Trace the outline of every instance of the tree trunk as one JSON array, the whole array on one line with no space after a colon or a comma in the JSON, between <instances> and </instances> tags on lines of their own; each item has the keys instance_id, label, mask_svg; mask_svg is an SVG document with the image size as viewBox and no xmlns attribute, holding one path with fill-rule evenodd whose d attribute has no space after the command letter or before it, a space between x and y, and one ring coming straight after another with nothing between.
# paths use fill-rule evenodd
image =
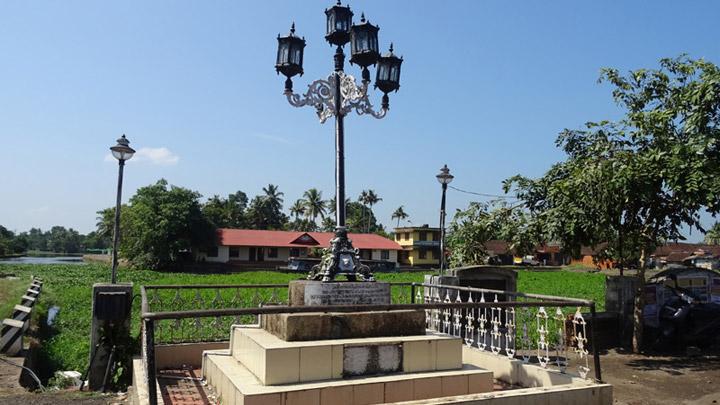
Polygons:
<instances>
[{"instance_id":1,"label":"tree trunk","mask_svg":"<svg viewBox=\"0 0 720 405\"><path fill-rule=\"evenodd\" d=\"M637 273L638 281L638 288L636 292L634 314L633 320L634 326L634 330L632 344L633 353L640 353L642 344L643 334L643 312L645 301L645 263L646 249L642 247L640 254L640 265Z\"/></svg>"}]
</instances>

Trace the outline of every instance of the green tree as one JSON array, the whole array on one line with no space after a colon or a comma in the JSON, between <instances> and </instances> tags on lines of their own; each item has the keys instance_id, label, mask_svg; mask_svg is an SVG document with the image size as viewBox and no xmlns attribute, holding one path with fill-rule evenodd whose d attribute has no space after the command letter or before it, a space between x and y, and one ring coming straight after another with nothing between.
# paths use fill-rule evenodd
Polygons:
<instances>
[{"instance_id":1,"label":"green tree","mask_svg":"<svg viewBox=\"0 0 720 405\"><path fill-rule=\"evenodd\" d=\"M449 260L450 265L454 267L471 265L484 264L488 257L485 245L487 241L495 238L498 233L497 223L489 211L488 204L477 202L471 202L466 210L458 210L451 221L446 238L447 247L450 253Z\"/></svg>"},{"instance_id":2,"label":"green tree","mask_svg":"<svg viewBox=\"0 0 720 405\"><path fill-rule=\"evenodd\" d=\"M556 142L568 156L566 161L554 165L542 178L534 180L516 176L505 183L506 192L513 187L534 218L549 235L563 242L564 246L577 250L583 244L595 246L607 241L604 253L609 257L637 268L640 285L635 301L633 349L638 352L642 341L645 273L646 260L653 250L668 240L683 240L683 226L702 230L698 211L704 208L713 215L720 210L720 71L712 62L682 58L660 60L660 69L641 69L623 75L614 69L603 69L600 80L612 84L614 100L626 113L617 123L606 122L588 123L584 130L564 130Z\"/></svg>"},{"instance_id":3,"label":"green tree","mask_svg":"<svg viewBox=\"0 0 720 405\"><path fill-rule=\"evenodd\" d=\"M326 211L326 202L322 198L322 192L314 188L312 188L304 192L303 197L304 198L303 202L305 209L305 215L313 220L311 221L316 223L316 218L320 215L321 220L325 217Z\"/></svg>"},{"instance_id":4,"label":"green tree","mask_svg":"<svg viewBox=\"0 0 720 405\"><path fill-rule=\"evenodd\" d=\"M211 198L203 205L202 210L204 216L217 228L245 228L247 224L245 213L248 203L247 195L243 191L238 191L225 198L216 195Z\"/></svg>"},{"instance_id":5,"label":"green tree","mask_svg":"<svg viewBox=\"0 0 720 405\"><path fill-rule=\"evenodd\" d=\"M404 220L408 218L409 216L404 210L403 206L402 205L396 209L393 213L391 218L393 219L397 219L397 227L399 227L400 220Z\"/></svg>"},{"instance_id":6,"label":"green tree","mask_svg":"<svg viewBox=\"0 0 720 405\"><path fill-rule=\"evenodd\" d=\"M305 215L305 205L302 199L299 199L295 201L295 203L290 207L289 212L290 210L290 215L294 217L295 221L299 220L300 217Z\"/></svg>"},{"instance_id":7,"label":"green tree","mask_svg":"<svg viewBox=\"0 0 720 405\"><path fill-rule=\"evenodd\" d=\"M131 265L138 268L163 269L172 268L194 252L211 246L214 242L214 232L212 224L203 216L200 201L201 194L185 188L174 186L169 186L166 180L162 179L155 184L140 188L130 200L128 207L123 212L120 254L127 259Z\"/></svg>"},{"instance_id":8,"label":"green tree","mask_svg":"<svg viewBox=\"0 0 720 405\"><path fill-rule=\"evenodd\" d=\"M720 222L715 222L713 226L705 233L704 243L712 245L720 245Z\"/></svg>"}]
</instances>

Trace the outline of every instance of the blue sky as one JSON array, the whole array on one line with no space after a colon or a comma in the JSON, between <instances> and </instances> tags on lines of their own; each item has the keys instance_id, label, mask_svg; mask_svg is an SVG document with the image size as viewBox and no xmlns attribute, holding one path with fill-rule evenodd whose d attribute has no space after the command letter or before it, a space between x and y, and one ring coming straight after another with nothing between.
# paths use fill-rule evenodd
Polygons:
<instances>
[{"instance_id":1,"label":"blue sky","mask_svg":"<svg viewBox=\"0 0 720 405\"><path fill-rule=\"evenodd\" d=\"M207 197L241 190L253 196L269 183L277 184L285 194L286 208L309 187L320 188L327 199L333 196L333 123L319 124L313 110L292 108L282 95L284 79L273 72L277 33L286 33L292 20L307 41L304 76L295 80L296 92L332 71L332 49L324 40L324 8L333 2L147 1L104 2L84 1L3 1L0 8L0 138L3 152L0 161L0 223L17 231L60 224L87 232L94 229L96 210L113 205L117 164L106 160L107 148L124 132L141 153L126 169L125 200L138 188L160 178L198 191ZM445 162L456 177L453 186L482 193L499 193L501 180L518 173L537 177L562 156L553 143L562 128L579 128L585 121L617 118L619 113L610 96L610 87L596 83L600 67L616 67L622 70L657 66L658 59L683 53L720 63L719 3L708 1L579 2L575 1L353 1L350 7L380 26L380 43L384 51L391 40L404 59L400 92L391 95L391 110L384 120L355 116L346 119L347 194L355 199L361 190L373 188L384 200L374 208L380 221L389 226L392 210L403 204L414 224L437 223L440 189L434 176ZM449 211L464 207L476 197L449 190ZM356 66L345 70L359 77Z\"/></svg>"}]
</instances>

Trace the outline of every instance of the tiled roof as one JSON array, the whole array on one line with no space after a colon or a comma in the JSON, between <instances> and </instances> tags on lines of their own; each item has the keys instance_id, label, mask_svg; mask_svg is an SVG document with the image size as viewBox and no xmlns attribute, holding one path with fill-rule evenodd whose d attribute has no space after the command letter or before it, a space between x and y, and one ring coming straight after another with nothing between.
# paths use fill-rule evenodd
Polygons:
<instances>
[{"instance_id":1,"label":"tiled roof","mask_svg":"<svg viewBox=\"0 0 720 405\"><path fill-rule=\"evenodd\" d=\"M246 246L269 247L328 247L331 239L334 237L334 233L328 232L273 231L269 230L224 229L217 230L219 246ZM352 241L354 247L361 249L394 250L402 250L401 246L393 241L376 234L363 234L349 233L348 236Z\"/></svg>"}]
</instances>

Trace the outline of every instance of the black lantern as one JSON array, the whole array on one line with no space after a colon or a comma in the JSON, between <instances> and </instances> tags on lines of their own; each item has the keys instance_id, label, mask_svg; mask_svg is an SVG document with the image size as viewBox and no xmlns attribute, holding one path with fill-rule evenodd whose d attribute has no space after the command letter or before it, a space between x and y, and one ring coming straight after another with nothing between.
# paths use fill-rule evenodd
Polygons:
<instances>
[{"instance_id":1,"label":"black lantern","mask_svg":"<svg viewBox=\"0 0 720 405\"><path fill-rule=\"evenodd\" d=\"M305 44L305 39L295 36L295 25L293 22L290 32L287 36L282 37L278 34L278 48L276 64L276 71L283 74L289 79L298 74L303 75L303 70L302 66L303 62L303 55Z\"/></svg>"},{"instance_id":2,"label":"black lantern","mask_svg":"<svg viewBox=\"0 0 720 405\"><path fill-rule=\"evenodd\" d=\"M350 28L352 24L352 18L353 14L349 7L350 6L342 6L340 0L338 0L336 5L325 10L327 21L326 40L332 44L342 47L350 40Z\"/></svg>"},{"instance_id":3,"label":"black lantern","mask_svg":"<svg viewBox=\"0 0 720 405\"><path fill-rule=\"evenodd\" d=\"M400 86L399 81L401 65L403 60L404 59L396 57L393 53L393 45L391 44L389 49L389 53L379 57L377 64L377 70L375 87L378 88L387 95L387 93L398 90Z\"/></svg>"},{"instance_id":4,"label":"black lantern","mask_svg":"<svg viewBox=\"0 0 720 405\"><path fill-rule=\"evenodd\" d=\"M368 66L376 64L380 55L378 51L378 35L379 27L373 25L365 20L364 14L361 15L361 23L357 25L353 24L350 32L351 54L350 62L363 67L363 80L370 81L369 72L367 69Z\"/></svg>"}]
</instances>

